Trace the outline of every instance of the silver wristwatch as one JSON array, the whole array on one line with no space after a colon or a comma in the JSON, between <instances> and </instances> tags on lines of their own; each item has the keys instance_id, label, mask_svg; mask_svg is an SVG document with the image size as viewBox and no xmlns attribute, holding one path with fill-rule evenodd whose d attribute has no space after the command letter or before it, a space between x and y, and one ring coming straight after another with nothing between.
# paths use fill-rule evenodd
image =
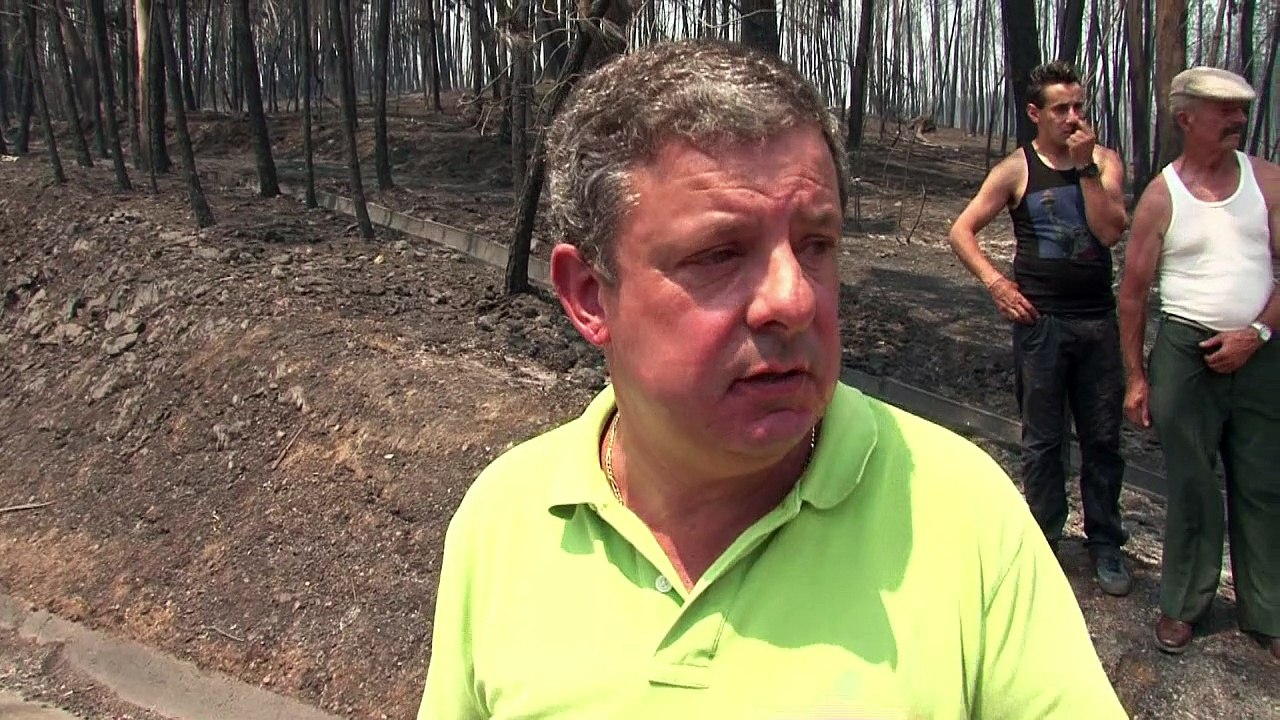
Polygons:
<instances>
[{"instance_id":1,"label":"silver wristwatch","mask_svg":"<svg viewBox=\"0 0 1280 720\"><path fill-rule=\"evenodd\" d=\"M1260 340L1265 344L1272 338L1272 329L1264 323L1260 321L1255 321L1250 324L1250 326L1257 334Z\"/></svg>"}]
</instances>

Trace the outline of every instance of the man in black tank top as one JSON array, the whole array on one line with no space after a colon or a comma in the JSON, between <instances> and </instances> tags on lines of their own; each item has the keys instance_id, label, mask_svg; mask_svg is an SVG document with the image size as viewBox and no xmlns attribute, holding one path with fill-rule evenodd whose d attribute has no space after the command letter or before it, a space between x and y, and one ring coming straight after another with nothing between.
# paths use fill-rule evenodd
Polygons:
<instances>
[{"instance_id":1,"label":"man in black tank top","mask_svg":"<svg viewBox=\"0 0 1280 720\"><path fill-rule=\"evenodd\" d=\"M1126 595L1133 584L1120 549L1128 538L1120 516L1119 501L1124 462L1118 446L1123 409L1124 380L1112 288L1111 248L1120 240L1127 223L1122 190L1124 166L1116 152L1096 145L1096 136L1083 114L1084 91L1073 68L1058 61L1036 68L1031 74L1026 111L1037 128L1037 137L998 163L951 229L950 241L961 262L987 287L1000 313L1013 323L1015 386L1022 422L1023 489L1031 510L1050 544L1057 548L1068 514L1066 487L1068 432L1066 410L1074 417L1081 450L1081 490L1086 541L1101 589L1113 595ZM979 246L977 235L1003 209L1009 209L1016 241L1011 280L995 267Z\"/></svg>"}]
</instances>

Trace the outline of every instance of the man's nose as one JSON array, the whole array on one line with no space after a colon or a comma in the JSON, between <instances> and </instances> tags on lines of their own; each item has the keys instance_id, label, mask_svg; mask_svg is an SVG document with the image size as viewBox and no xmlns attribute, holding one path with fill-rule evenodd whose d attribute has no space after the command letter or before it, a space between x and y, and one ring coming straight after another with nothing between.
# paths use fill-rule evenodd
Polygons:
<instances>
[{"instance_id":1,"label":"man's nose","mask_svg":"<svg viewBox=\"0 0 1280 720\"><path fill-rule=\"evenodd\" d=\"M811 323L815 312L815 294L811 281L797 255L790 240L779 243L768 255L766 265L756 286L748 308L747 320L752 329L763 330L772 327L788 334L802 330Z\"/></svg>"}]
</instances>

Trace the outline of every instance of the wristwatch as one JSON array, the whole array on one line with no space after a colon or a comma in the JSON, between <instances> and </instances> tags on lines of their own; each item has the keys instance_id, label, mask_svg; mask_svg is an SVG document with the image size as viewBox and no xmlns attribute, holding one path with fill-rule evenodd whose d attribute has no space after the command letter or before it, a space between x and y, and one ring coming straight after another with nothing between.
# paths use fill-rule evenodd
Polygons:
<instances>
[{"instance_id":1,"label":"wristwatch","mask_svg":"<svg viewBox=\"0 0 1280 720\"><path fill-rule=\"evenodd\" d=\"M1100 168L1096 162L1091 162L1087 165L1078 169L1079 176L1083 178L1098 178L1100 175Z\"/></svg>"},{"instance_id":2,"label":"wristwatch","mask_svg":"<svg viewBox=\"0 0 1280 720\"><path fill-rule=\"evenodd\" d=\"M1257 334L1259 338L1264 344L1270 340L1272 335L1272 329L1264 323L1260 321L1255 321L1250 324L1250 326Z\"/></svg>"}]
</instances>

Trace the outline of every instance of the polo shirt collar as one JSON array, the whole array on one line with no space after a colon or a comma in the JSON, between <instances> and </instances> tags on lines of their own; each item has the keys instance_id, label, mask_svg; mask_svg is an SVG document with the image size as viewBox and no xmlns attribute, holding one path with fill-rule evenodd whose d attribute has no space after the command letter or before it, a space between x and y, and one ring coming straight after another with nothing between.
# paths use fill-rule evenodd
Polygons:
<instances>
[{"instance_id":1,"label":"polo shirt collar","mask_svg":"<svg viewBox=\"0 0 1280 720\"><path fill-rule=\"evenodd\" d=\"M548 490L548 507L552 510L565 506L588 505L599 506L618 502L611 490L600 463L600 442L616 407L614 391L611 383L597 394L582 413L557 432L560 447L556 453L558 467L550 474L551 480Z\"/></svg>"},{"instance_id":2,"label":"polo shirt collar","mask_svg":"<svg viewBox=\"0 0 1280 720\"><path fill-rule=\"evenodd\" d=\"M877 442L878 428L868 399L860 392L842 383L837 383L832 399L823 418L813 456L798 485L799 499L820 509L830 509L845 499L859 482ZM609 384L592 400L582 414L560 429L558 460L548 488L548 509L554 511L568 506L587 505L598 507L619 502L611 492L599 459L600 442L616 406L613 387Z\"/></svg>"},{"instance_id":3,"label":"polo shirt collar","mask_svg":"<svg viewBox=\"0 0 1280 720\"><path fill-rule=\"evenodd\" d=\"M842 383L837 383L832 399L822 420L813 456L798 486L800 500L823 510L832 508L847 498L860 481L878 440L878 429L875 415L867 398L859 391Z\"/></svg>"}]
</instances>

